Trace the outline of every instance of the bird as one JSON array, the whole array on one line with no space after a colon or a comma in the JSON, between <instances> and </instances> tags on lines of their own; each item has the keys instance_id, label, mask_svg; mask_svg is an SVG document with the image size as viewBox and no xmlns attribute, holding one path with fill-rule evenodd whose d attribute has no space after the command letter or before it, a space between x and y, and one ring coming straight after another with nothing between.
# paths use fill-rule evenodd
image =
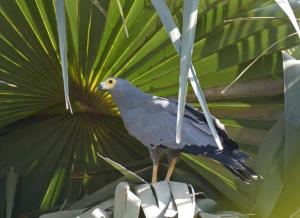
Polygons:
<instances>
[{"instance_id":1,"label":"bird","mask_svg":"<svg viewBox=\"0 0 300 218\"><path fill-rule=\"evenodd\" d=\"M236 142L229 137L224 126L216 117L212 116L212 120L223 145L223 150L219 149L211 132L203 112L202 112L190 105L186 104L184 112L181 141L176 144L176 121L178 104L176 100L161 97L142 92L141 90L134 86L127 80L115 77L110 77L101 82L98 86L98 90L105 90L110 93L118 108L125 127L129 134L133 136L145 146L148 148L153 165L151 183L157 182L158 168L161 155L166 154L169 161L169 167L166 175L165 180L169 182L175 167L177 159L180 153L186 153L198 156L203 156L215 160L221 164L234 175L243 182L248 183L253 180L256 180L261 177L247 165L248 155L240 150Z\"/></svg>"}]
</instances>

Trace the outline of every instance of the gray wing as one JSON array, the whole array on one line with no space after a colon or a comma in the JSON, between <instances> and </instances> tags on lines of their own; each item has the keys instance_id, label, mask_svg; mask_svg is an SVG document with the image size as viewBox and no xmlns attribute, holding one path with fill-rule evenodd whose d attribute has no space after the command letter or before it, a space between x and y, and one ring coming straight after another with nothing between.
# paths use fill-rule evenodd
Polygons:
<instances>
[{"instance_id":1,"label":"gray wing","mask_svg":"<svg viewBox=\"0 0 300 218\"><path fill-rule=\"evenodd\" d=\"M176 125L177 103L163 98L153 97L153 99L145 104L130 110L122 117L126 128L128 129L129 133L135 137L148 147L153 148L162 145L172 149L181 149L186 145L190 145L205 146L210 145L217 147L206 122L200 120L192 113L187 110L183 120L182 139L181 144L176 144L175 139L176 129Z\"/></svg>"}]
</instances>

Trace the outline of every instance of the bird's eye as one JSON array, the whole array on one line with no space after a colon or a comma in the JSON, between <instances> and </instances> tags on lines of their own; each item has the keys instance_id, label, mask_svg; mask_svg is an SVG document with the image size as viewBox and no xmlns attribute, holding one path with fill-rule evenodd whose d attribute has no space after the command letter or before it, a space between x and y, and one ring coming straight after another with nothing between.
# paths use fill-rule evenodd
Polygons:
<instances>
[{"instance_id":1,"label":"bird's eye","mask_svg":"<svg viewBox=\"0 0 300 218\"><path fill-rule=\"evenodd\" d=\"M113 80L111 80L107 81L111 84L113 83Z\"/></svg>"}]
</instances>

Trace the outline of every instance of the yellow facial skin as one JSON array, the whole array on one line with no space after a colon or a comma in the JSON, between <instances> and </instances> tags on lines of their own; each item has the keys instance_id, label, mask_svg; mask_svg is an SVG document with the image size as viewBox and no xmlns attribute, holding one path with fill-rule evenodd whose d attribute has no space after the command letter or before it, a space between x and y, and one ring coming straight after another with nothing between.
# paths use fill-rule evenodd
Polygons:
<instances>
[{"instance_id":1,"label":"yellow facial skin","mask_svg":"<svg viewBox=\"0 0 300 218\"><path fill-rule=\"evenodd\" d=\"M106 90L113 89L117 82L115 78L107 78L107 79L100 83L101 87L101 89Z\"/></svg>"}]
</instances>

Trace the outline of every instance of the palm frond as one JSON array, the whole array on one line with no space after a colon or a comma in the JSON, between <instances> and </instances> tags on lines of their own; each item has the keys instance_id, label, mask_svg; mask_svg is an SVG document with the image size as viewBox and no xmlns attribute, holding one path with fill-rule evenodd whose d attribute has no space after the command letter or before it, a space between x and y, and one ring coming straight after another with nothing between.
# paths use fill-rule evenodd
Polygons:
<instances>
[{"instance_id":1,"label":"palm frond","mask_svg":"<svg viewBox=\"0 0 300 218\"><path fill-rule=\"evenodd\" d=\"M65 110L65 97L61 69L61 59L55 7L55 1L42 1L20 0L18 1L0 1L0 180L0 217L4 212L6 173L13 166L22 179L19 210L21 214L61 207L66 198L70 204L77 202L81 203L79 209L96 200L102 201L113 197L114 182L121 175L104 161L97 158L97 152L112 159L125 166L145 159L148 155L147 151L134 139L128 135L123 125L116 107L110 95L96 91L97 84L110 75L125 78L144 91L152 94L169 97L178 95L178 87L179 57L160 21L159 17L149 1L120 0L124 16L130 37L127 39L117 1L101 1L102 8L108 13L105 17L91 1L77 0L65 0L66 40L70 99L74 115L68 114ZM241 148L261 164L262 143L269 131L280 120L284 107L284 99L282 57L281 51L299 44L299 37L295 35L282 41L270 49L255 63L232 89L238 90L243 95L232 95L229 91L225 97L221 97L220 91L239 75L242 70L272 44L295 32L285 14L274 1L235 0L229 1L210 0L200 3L192 59L197 75L207 99L209 110L224 122L230 136L239 143ZM181 181L193 181L194 186L208 191L220 205L235 205L248 211L253 204L252 186L246 187L236 181L216 163L203 159L195 159L190 156L182 156L183 162L174 178ZM176 26L182 28L182 0L166 1ZM273 213L280 207L271 203L268 211L261 211L257 206L257 214ZM198 106L197 100L188 88L188 100ZM300 4L294 1L293 8L295 16L299 15ZM236 19L251 17L275 17L279 19ZM144 172L146 181L151 174L148 167ZM263 92L253 92L253 88L258 84ZM145 168L147 164L129 169L133 171ZM269 89L263 89L263 84L272 84ZM276 204L281 203L284 198L280 197ZM285 197L288 189L280 194ZM291 212L295 205L288 207ZM288 154L294 150L287 149Z\"/></svg>"}]
</instances>

